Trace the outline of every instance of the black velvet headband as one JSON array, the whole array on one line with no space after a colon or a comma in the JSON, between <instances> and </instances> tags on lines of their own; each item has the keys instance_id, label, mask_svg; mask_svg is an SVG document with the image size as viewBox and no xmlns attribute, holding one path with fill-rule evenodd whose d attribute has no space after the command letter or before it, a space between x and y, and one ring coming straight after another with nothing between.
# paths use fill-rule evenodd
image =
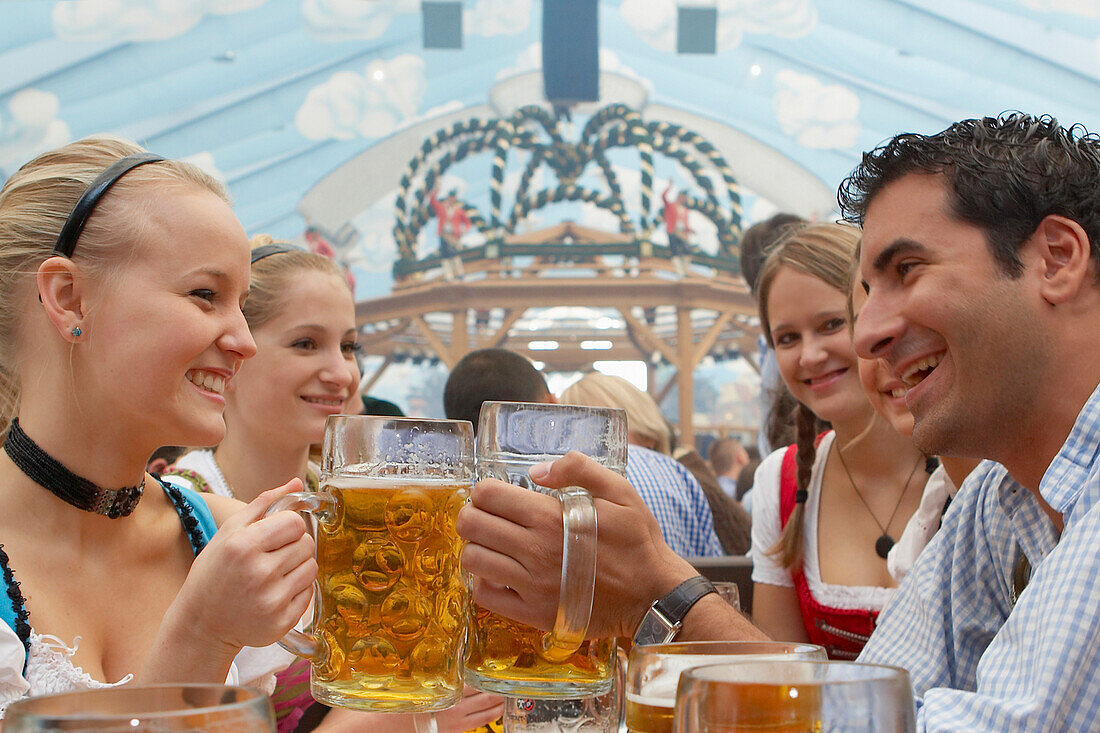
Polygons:
<instances>
[{"instance_id":1,"label":"black velvet headband","mask_svg":"<svg viewBox=\"0 0 1100 733\"><path fill-rule=\"evenodd\" d=\"M81 196L65 221L54 247L54 254L71 258L77 241L86 223L100 200L119 179L132 169L145 164L166 160L162 157L148 152L125 157L115 162L98 175Z\"/></svg>"},{"instance_id":2,"label":"black velvet headband","mask_svg":"<svg viewBox=\"0 0 1100 733\"><path fill-rule=\"evenodd\" d=\"M251 250L251 264L254 264L260 260L269 256L282 253L307 251L300 247L281 243L274 243L261 246Z\"/></svg>"}]
</instances>

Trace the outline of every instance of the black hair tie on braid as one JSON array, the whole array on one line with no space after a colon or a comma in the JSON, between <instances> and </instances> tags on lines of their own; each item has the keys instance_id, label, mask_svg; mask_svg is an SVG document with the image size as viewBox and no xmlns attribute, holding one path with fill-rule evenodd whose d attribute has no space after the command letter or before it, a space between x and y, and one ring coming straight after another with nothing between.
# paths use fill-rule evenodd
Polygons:
<instances>
[{"instance_id":1,"label":"black hair tie on braid","mask_svg":"<svg viewBox=\"0 0 1100 733\"><path fill-rule=\"evenodd\" d=\"M804 489L800 489L796 491L795 498L795 502L798 504L805 504L808 499L808 491Z\"/></svg>"}]
</instances>

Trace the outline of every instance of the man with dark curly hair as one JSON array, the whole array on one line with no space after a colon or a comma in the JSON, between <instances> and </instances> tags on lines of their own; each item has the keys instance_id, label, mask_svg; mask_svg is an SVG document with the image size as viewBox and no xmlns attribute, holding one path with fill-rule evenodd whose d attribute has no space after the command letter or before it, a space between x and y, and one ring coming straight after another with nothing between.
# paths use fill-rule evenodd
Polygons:
<instances>
[{"instance_id":1,"label":"man with dark curly hair","mask_svg":"<svg viewBox=\"0 0 1100 733\"><path fill-rule=\"evenodd\" d=\"M934 136L901 135L867 155L841 188L840 201L849 220L863 225L860 272L868 296L855 325L856 350L865 358L881 358L908 387L906 401L915 418L914 439L928 453L989 459L963 485L935 539L915 565L864 652L862 659L906 666L918 695L921 730L1086 730L1100 718L1100 648L1096 643L1100 618L1100 389L1100 140L1078 128L1063 129L1053 118L1009 115L961 122Z\"/></svg>"},{"instance_id":2,"label":"man with dark curly hair","mask_svg":"<svg viewBox=\"0 0 1100 733\"><path fill-rule=\"evenodd\" d=\"M865 358L881 359L907 386L906 401L915 417L914 439L929 454L987 458L966 480L930 543L881 617L861 659L905 667L912 674L919 731L1094 731L1100 715L1100 426L1100 139L1076 127L1063 129L1053 118L1014 114L957 123L935 135L902 134L868 154L841 187L840 202L847 219L863 226L859 273L868 295L855 324L856 349ZM531 471L544 487L583 486L597 496L601 525L596 594L588 634L595 636L636 634L635 644L653 637L655 612L678 600L677 618L666 636L679 639L755 638L760 631L700 588L693 569L669 553L639 511L626 483L577 454ZM548 629L554 619L561 511L543 497L519 498L505 486L486 481L474 488L472 503L459 518L459 532L469 540L462 562L479 580L473 591L479 604Z\"/></svg>"}]
</instances>

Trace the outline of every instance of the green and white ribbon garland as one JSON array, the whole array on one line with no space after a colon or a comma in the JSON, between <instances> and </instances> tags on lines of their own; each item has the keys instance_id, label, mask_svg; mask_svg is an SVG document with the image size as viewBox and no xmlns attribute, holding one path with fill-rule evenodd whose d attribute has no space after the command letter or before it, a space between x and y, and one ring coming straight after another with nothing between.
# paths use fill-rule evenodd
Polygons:
<instances>
[{"instance_id":1,"label":"green and white ribbon garland","mask_svg":"<svg viewBox=\"0 0 1100 733\"><path fill-rule=\"evenodd\" d=\"M655 228L663 223L663 209L653 210L654 155L660 154L677 162L706 197L687 196L687 207L706 216L717 228L721 254L735 257L741 229L741 190L727 162L710 142L694 131L662 120L645 122L637 112L624 104L613 104L599 110L588 120L577 143L565 142L558 119L539 105L523 106L507 118L492 120L473 118L457 122L428 136L402 174L394 207L394 236L401 259L416 260L416 238L433 215L427 195L446 171L469 156L492 150L489 221L474 206L461 202L472 223L488 240L509 234L534 210L562 201L579 201L593 204L614 214L619 219L621 232L650 238ZM640 209L636 222L629 214L623 200L622 189L606 152L613 148L635 148L639 153ZM513 148L531 153L521 175L507 221L502 220L505 175ZM576 185L590 162L597 166L607 186L607 193ZM535 174L545 165L552 170L560 183L530 196L529 191ZM714 175L721 179L728 204L723 206L712 179Z\"/></svg>"}]
</instances>

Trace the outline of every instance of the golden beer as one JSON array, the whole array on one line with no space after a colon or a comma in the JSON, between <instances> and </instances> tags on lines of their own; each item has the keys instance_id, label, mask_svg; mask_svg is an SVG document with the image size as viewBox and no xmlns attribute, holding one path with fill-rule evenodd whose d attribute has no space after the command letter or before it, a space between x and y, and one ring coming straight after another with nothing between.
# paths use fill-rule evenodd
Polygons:
<instances>
[{"instance_id":1,"label":"golden beer","mask_svg":"<svg viewBox=\"0 0 1100 733\"><path fill-rule=\"evenodd\" d=\"M630 654L625 695L625 724L632 733L671 733L675 726L674 708L683 674L694 668L753 659L761 663L804 660L826 660L825 650L819 646L779 642L757 642L707 641L701 642L685 642L633 647ZM702 687L705 683L699 680L696 685Z\"/></svg>"},{"instance_id":2,"label":"golden beer","mask_svg":"<svg viewBox=\"0 0 1100 733\"><path fill-rule=\"evenodd\" d=\"M795 685L739 683L736 687L719 685L712 687L701 706L698 733L820 733L823 729L821 718L821 688L817 685Z\"/></svg>"},{"instance_id":3,"label":"golden beer","mask_svg":"<svg viewBox=\"0 0 1100 733\"><path fill-rule=\"evenodd\" d=\"M469 484L445 480L335 476L320 489L335 499L333 516L321 516L317 536L320 593L314 616L314 633L320 646L320 659L313 662L310 688L315 699L328 704L382 710L443 710L460 700L462 689L462 649L468 595L459 570L461 542L455 530L456 516L469 496Z\"/></svg>"},{"instance_id":4,"label":"golden beer","mask_svg":"<svg viewBox=\"0 0 1100 733\"><path fill-rule=\"evenodd\" d=\"M628 692L626 696L625 709L625 722L628 730L634 733L671 733L673 729L673 720L675 689L670 697L657 696L653 697L643 696Z\"/></svg>"},{"instance_id":5,"label":"golden beer","mask_svg":"<svg viewBox=\"0 0 1100 733\"><path fill-rule=\"evenodd\" d=\"M571 655L561 662L548 659L543 652L543 638L548 633L491 612L475 604L470 604L469 645L467 652L466 668L468 681L480 689L534 698L541 697L568 698L601 694L610 690L613 682L616 643L614 639L587 640Z\"/></svg>"},{"instance_id":6,"label":"golden beer","mask_svg":"<svg viewBox=\"0 0 1100 733\"><path fill-rule=\"evenodd\" d=\"M769 731L775 733L816 733L822 729L817 713L820 707L820 693L818 688L810 687L797 688L792 699L790 686L741 684L737 689L715 687L708 691L709 698L702 712L704 729L718 733L739 733L743 731ZM630 733L672 733L674 726L674 710L678 673L655 681L656 685L645 690L642 694L627 691L625 705L625 723Z\"/></svg>"},{"instance_id":7,"label":"golden beer","mask_svg":"<svg viewBox=\"0 0 1100 733\"><path fill-rule=\"evenodd\" d=\"M767 731L771 733L820 733L822 725L816 713L819 706L817 690L811 689L798 691L804 696L802 700L790 698L790 687L759 685L742 689L739 701L734 703L739 714L733 717L724 706L732 703L729 699L715 704L703 721L703 730L715 733L748 733L752 731ZM627 693L625 719L627 729L633 733L672 733L674 726L674 690L673 698L663 697L648 698Z\"/></svg>"}]
</instances>

